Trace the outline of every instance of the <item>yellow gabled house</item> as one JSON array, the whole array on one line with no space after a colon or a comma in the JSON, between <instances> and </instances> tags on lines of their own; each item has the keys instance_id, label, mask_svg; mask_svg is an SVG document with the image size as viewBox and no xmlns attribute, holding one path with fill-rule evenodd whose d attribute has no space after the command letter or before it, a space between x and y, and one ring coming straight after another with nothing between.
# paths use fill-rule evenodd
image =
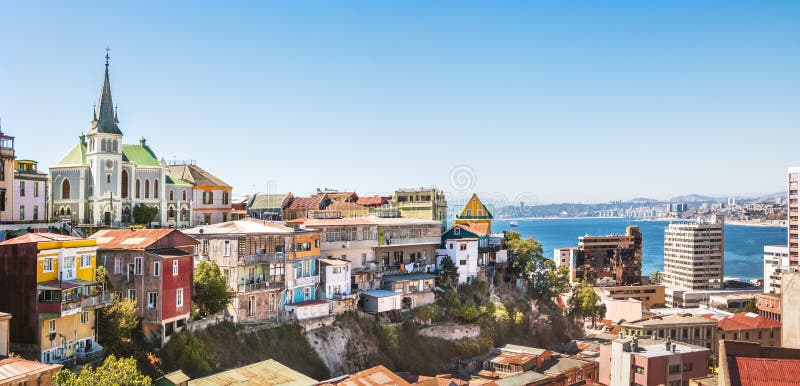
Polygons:
<instances>
[{"instance_id":1,"label":"yellow gabled house","mask_svg":"<svg viewBox=\"0 0 800 386\"><path fill-rule=\"evenodd\" d=\"M96 276L96 241L49 233L32 233L0 243L0 289L4 295L0 299L0 309L13 314L11 329L13 351L45 363L57 363L69 366L78 363L92 362L101 358L102 348L96 341L96 309L110 304L112 300L110 294L105 293Z\"/></svg>"},{"instance_id":2,"label":"yellow gabled house","mask_svg":"<svg viewBox=\"0 0 800 386\"><path fill-rule=\"evenodd\" d=\"M473 193L470 199L464 207L459 215L456 215L455 224L467 225L478 224L486 224L476 227L481 229L485 235L491 234L491 224L493 219L493 215L487 206L483 204L476 194Z\"/></svg>"}]
</instances>

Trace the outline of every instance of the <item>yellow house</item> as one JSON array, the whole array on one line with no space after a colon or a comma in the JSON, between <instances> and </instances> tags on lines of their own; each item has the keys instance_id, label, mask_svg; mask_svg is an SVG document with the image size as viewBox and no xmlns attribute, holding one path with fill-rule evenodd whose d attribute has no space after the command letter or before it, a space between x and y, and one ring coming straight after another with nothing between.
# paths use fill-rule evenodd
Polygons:
<instances>
[{"instance_id":1,"label":"yellow house","mask_svg":"<svg viewBox=\"0 0 800 386\"><path fill-rule=\"evenodd\" d=\"M472 224L486 224L486 233L491 234L491 225L493 218L491 211L483 204L476 194L473 193L470 199L464 207L460 214L455 218L455 224L469 225Z\"/></svg>"},{"instance_id":2,"label":"yellow house","mask_svg":"<svg viewBox=\"0 0 800 386\"><path fill-rule=\"evenodd\" d=\"M12 321L12 334L15 344L19 343L24 354L45 363L72 365L78 362L91 362L100 358L103 349L96 341L96 309L110 304L112 297L104 292L96 277L96 241L49 233L33 233L0 243L0 259L13 258L20 268L13 274L9 272L0 272L0 282L10 283L15 288L3 288L9 296L0 301L0 309L9 309L15 317ZM36 296L32 310L29 302L19 300L32 296Z\"/></svg>"}]
</instances>

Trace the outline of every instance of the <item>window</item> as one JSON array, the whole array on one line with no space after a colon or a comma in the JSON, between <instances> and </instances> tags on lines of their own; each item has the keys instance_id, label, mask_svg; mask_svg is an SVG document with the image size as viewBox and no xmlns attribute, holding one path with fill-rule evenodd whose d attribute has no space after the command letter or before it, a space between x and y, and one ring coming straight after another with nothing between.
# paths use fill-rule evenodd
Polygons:
<instances>
[{"instance_id":1,"label":"window","mask_svg":"<svg viewBox=\"0 0 800 386\"><path fill-rule=\"evenodd\" d=\"M467 260L460 260L459 264L462 266L466 266L467 264Z\"/></svg>"},{"instance_id":2,"label":"window","mask_svg":"<svg viewBox=\"0 0 800 386\"><path fill-rule=\"evenodd\" d=\"M117 274L122 274L122 266L123 266L122 262L122 258L116 256L114 264L114 269L113 273L119 275Z\"/></svg>"},{"instance_id":3,"label":"window","mask_svg":"<svg viewBox=\"0 0 800 386\"><path fill-rule=\"evenodd\" d=\"M460 230L462 230L458 227L457 227L455 228L454 229L454 235L460 235Z\"/></svg>"},{"instance_id":4,"label":"window","mask_svg":"<svg viewBox=\"0 0 800 386\"><path fill-rule=\"evenodd\" d=\"M222 195L222 200L224 205L227 205L229 203L229 199L228 192L223 192Z\"/></svg>"},{"instance_id":5,"label":"window","mask_svg":"<svg viewBox=\"0 0 800 386\"><path fill-rule=\"evenodd\" d=\"M303 290L304 295L304 299L306 299L306 300L310 298L310 287L305 287Z\"/></svg>"},{"instance_id":6,"label":"window","mask_svg":"<svg viewBox=\"0 0 800 386\"><path fill-rule=\"evenodd\" d=\"M745 340L749 340L750 339L750 335L749 332L745 332Z\"/></svg>"},{"instance_id":7,"label":"window","mask_svg":"<svg viewBox=\"0 0 800 386\"><path fill-rule=\"evenodd\" d=\"M161 267L161 263L159 261L155 261L153 264L153 276L157 277L160 276Z\"/></svg>"},{"instance_id":8,"label":"window","mask_svg":"<svg viewBox=\"0 0 800 386\"><path fill-rule=\"evenodd\" d=\"M248 299L248 316L254 316L256 313L256 300L255 296L250 296Z\"/></svg>"},{"instance_id":9,"label":"window","mask_svg":"<svg viewBox=\"0 0 800 386\"><path fill-rule=\"evenodd\" d=\"M690 363L684 363L683 366L683 372L692 371L693 367L693 363L689 362Z\"/></svg>"},{"instance_id":10,"label":"window","mask_svg":"<svg viewBox=\"0 0 800 386\"><path fill-rule=\"evenodd\" d=\"M211 223L211 215L209 214L204 214L204 224L206 225L210 225Z\"/></svg>"},{"instance_id":11,"label":"window","mask_svg":"<svg viewBox=\"0 0 800 386\"><path fill-rule=\"evenodd\" d=\"M228 218L228 214L223 212L222 215L222 220L223 222L227 222Z\"/></svg>"},{"instance_id":12,"label":"window","mask_svg":"<svg viewBox=\"0 0 800 386\"><path fill-rule=\"evenodd\" d=\"M56 320L52 319L54 320L49 320L48 324L49 326L49 331L50 333L54 333L56 330Z\"/></svg>"},{"instance_id":13,"label":"window","mask_svg":"<svg viewBox=\"0 0 800 386\"><path fill-rule=\"evenodd\" d=\"M182 307L183 305L183 290L182 288L178 288L176 294L176 307Z\"/></svg>"},{"instance_id":14,"label":"window","mask_svg":"<svg viewBox=\"0 0 800 386\"><path fill-rule=\"evenodd\" d=\"M33 220L38 220L39 218L38 213L38 209L39 209L38 205L34 205L33 208Z\"/></svg>"},{"instance_id":15,"label":"window","mask_svg":"<svg viewBox=\"0 0 800 386\"><path fill-rule=\"evenodd\" d=\"M134 191L135 198L140 198L141 194L141 184L139 179L137 178L135 182L135 193Z\"/></svg>"},{"instance_id":16,"label":"window","mask_svg":"<svg viewBox=\"0 0 800 386\"><path fill-rule=\"evenodd\" d=\"M635 366L635 370L636 374L644 374L644 368L640 366Z\"/></svg>"},{"instance_id":17,"label":"window","mask_svg":"<svg viewBox=\"0 0 800 386\"><path fill-rule=\"evenodd\" d=\"M19 193L20 197L24 197L25 195L25 183L24 181L20 181L19 184Z\"/></svg>"},{"instance_id":18,"label":"window","mask_svg":"<svg viewBox=\"0 0 800 386\"><path fill-rule=\"evenodd\" d=\"M142 275L142 257L134 257L134 274L137 275Z\"/></svg>"},{"instance_id":19,"label":"window","mask_svg":"<svg viewBox=\"0 0 800 386\"><path fill-rule=\"evenodd\" d=\"M159 198L159 181L156 179L153 184L153 197L155 198Z\"/></svg>"},{"instance_id":20,"label":"window","mask_svg":"<svg viewBox=\"0 0 800 386\"><path fill-rule=\"evenodd\" d=\"M453 249L453 244L451 243L449 244L448 245L448 249Z\"/></svg>"},{"instance_id":21,"label":"window","mask_svg":"<svg viewBox=\"0 0 800 386\"><path fill-rule=\"evenodd\" d=\"M20 221L24 221L25 219L25 215L24 211L25 207L22 205L20 205L19 210L19 219Z\"/></svg>"},{"instance_id":22,"label":"window","mask_svg":"<svg viewBox=\"0 0 800 386\"><path fill-rule=\"evenodd\" d=\"M91 267L91 255L81 255L80 258L80 267L83 268L87 268Z\"/></svg>"},{"instance_id":23,"label":"window","mask_svg":"<svg viewBox=\"0 0 800 386\"><path fill-rule=\"evenodd\" d=\"M150 197L150 183L149 179L145 179L144 192L144 198L146 198L146 199Z\"/></svg>"},{"instance_id":24,"label":"window","mask_svg":"<svg viewBox=\"0 0 800 386\"><path fill-rule=\"evenodd\" d=\"M129 300L136 300L136 290L134 289L128 289L128 292L127 296Z\"/></svg>"},{"instance_id":25,"label":"window","mask_svg":"<svg viewBox=\"0 0 800 386\"><path fill-rule=\"evenodd\" d=\"M225 240L224 242L224 246L223 255L227 257L228 256L230 256L231 250L230 242L229 240Z\"/></svg>"},{"instance_id":26,"label":"window","mask_svg":"<svg viewBox=\"0 0 800 386\"><path fill-rule=\"evenodd\" d=\"M460 251L466 251L467 249L467 244L459 244L459 247Z\"/></svg>"},{"instance_id":27,"label":"window","mask_svg":"<svg viewBox=\"0 0 800 386\"><path fill-rule=\"evenodd\" d=\"M149 292L148 295L148 309L156 309L157 307L158 296L156 292Z\"/></svg>"},{"instance_id":28,"label":"window","mask_svg":"<svg viewBox=\"0 0 800 386\"><path fill-rule=\"evenodd\" d=\"M677 374L681 372L681 365L679 364L675 365L670 365L668 369L669 374Z\"/></svg>"},{"instance_id":29,"label":"window","mask_svg":"<svg viewBox=\"0 0 800 386\"><path fill-rule=\"evenodd\" d=\"M81 313L80 322L81 324L85 324L89 322L89 313L88 311L84 311Z\"/></svg>"},{"instance_id":30,"label":"window","mask_svg":"<svg viewBox=\"0 0 800 386\"><path fill-rule=\"evenodd\" d=\"M53 272L53 258L45 258L43 262L43 272Z\"/></svg>"},{"instance_id":31,"label":"window","mask_svg":"<svg viewBox=\"0 0 800 386\"><path fill-rule=\"evenodd\" d=\"M472 215L472 211L468 209L467 211L466 209L466 215L467 217L471 217Z\"/></svg>"},{"instance_id":32,"label":"window","mask_svg":"<svg viewBox=\"0 0 800 386\"><path fill-rule=\"evenodd\" d=\"M128 174L126 170L123 170L121 174L121 197L123 198L127 198L128 196L129 184L128 178Z\"/></svg>"},{"instance_id":33,"label":"window","mask_svg":"<svg viewBox=\"0 0 800 386\"><path fill-rule=\"evenodd\" d=\"M178 260L173 260L172 265L172 272L173 276L177 276L178 274Z\"/></svg>"},{"instance_id":34,"label":"window","mask_svg":"<svg viewBox=\"0 0 800 386\"><path fill-rule=\"evenodd\" d=\"M169 199L170 201L174 201L174 192L175 191L171 190L169 192Z\"/></svg>"},{"instance_id":35,"label":"window","mask_svg":"<svg viewBox=\"0 0 800 386\"><path fill-rule=\"evenodd\" d=\"M182 200L185 201L187 200L187 193L184 189L184 191L182 191Z\"/></svg>"},{"instance_id":36,"label":"window","mask_svg":"<svg viewBox=\"0 0 800 386\"><path fill-rule=\"evenodd\" d=\"M71 195L70 194L70 184L69 180L65 178L62 183L61 188L61 198L64 199L69 199Z\"/></svg>"},{"instance_id":37,"label":"window","mask_svg":"<svg viewBox=\"0 0 800 386\"><path fill-rule=\"evenodd\" d=\"M110 184L111 182L111 174L109 173L106 174L107 179L107 183Z\"/></svg>"}]
</instances>

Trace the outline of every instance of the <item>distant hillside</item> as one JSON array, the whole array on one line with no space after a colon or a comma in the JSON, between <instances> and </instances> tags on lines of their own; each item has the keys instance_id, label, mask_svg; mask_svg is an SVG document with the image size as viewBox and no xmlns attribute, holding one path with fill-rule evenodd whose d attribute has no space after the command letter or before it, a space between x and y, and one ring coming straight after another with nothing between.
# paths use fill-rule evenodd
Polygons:
<instances>
[{"instance_id":1,"label":"distant hillside","mask_svg":"<svg viewBox=\"0 0 800 386\"><path fill-rule=\"evenodd\" d=\"M707 196L696 194L688 194L674 197L669 200L675 202L681 202L685 203L690 202L712 202L721 201L724 199Z\"/></svg>"}]
</instances>

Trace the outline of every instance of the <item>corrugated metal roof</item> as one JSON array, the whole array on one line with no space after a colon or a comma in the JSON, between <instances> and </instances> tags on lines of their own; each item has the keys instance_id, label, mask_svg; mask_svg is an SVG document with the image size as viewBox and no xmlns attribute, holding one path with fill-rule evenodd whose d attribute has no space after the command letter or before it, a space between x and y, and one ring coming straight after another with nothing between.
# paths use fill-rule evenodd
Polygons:
<instances>
[{"instance_id":1,"label":"corrugated metal roof","mask_svg":"<svg viewBox=\"0 0 800 386\"><path fill-rule=\"evenodd\" d=\"M12 239L1 242L0 245L23 244L28 243L41 242L60 241L83 240L77 237L67 235L63 235L46 232L41 233L28 233L22 236L17 237Z\"/></svg>"},{"instance_id":2,"label":"corrugated metal roof","mask_svg":"<svg viewBox=\"0 0 800 386\"><path fill-rule=\"evenodd\" d=\"M420 280L436 278L438 276L434 275L425 273L412 273L410 274L399 275L387 276L383 277L383 281L388 282L394 282L414 280Z\"/></svg>"},{"instance_id":3,"label":"corrugated metal roof","mask_svg":"<svg viewBox=\"0 0 800 386\"><path fill-rule=\"evenodd\" d=\"M751 329L774 328L780 328L782 323L756 314L751 314L743 312L739 312L730 317L718 320L717 324L719 329L726 330L740 330Z\"/></svg>"},{"instance_id":4,"label":"corrugated metal roof","mask_svg":"<svg viewBox=\"0 0 800 386\"><path fill-rule=\"evenodd\" d=\"M222 372L202 378L189 381L188 385L205 386L236 385L260 385L271 386L275 385L296 386L310 386L316 384L317 381L282 364L271 359L234 369Z\"/></svg>"},{"instance_id":5,"label":"corrugated metal roof","mask_svg":"<svg viewBox=\"0 0 800 386\"><path fill-rule=\"evenodd\" d=\"M133 229L129 230L113 229L107 230L100 230L88 238L95 239L99 248L104 249L113 249L144 250L151 246L161 239L173 232L178 232L184 235L187 240L192 238L175 229ZM195 243L185 245L194 245Z\"/></svg>"},{"instance_id":6,"label":"corrugated metal roof","mask_svg":"<svg viewBox=\"0 0 800 386\"><path fill-rule=\"evenodd\" d=\"M742 357L736 357L735 369L730 368L731 384L734 385L739 384L745 386L788 386L797 384L797 380L800 375L800 360L796 359L774 359Z\"/></svg>"},{"instance_id":7,"label":"corrugated metal roof","mask_svg":"<svg viewBox=\"0 0 800 386\"><path fill-rule=\"evenodd\" d=\"M383 366L377 366L356 373L346 377L341 377L328 381L323 384L333 385L354 386L411 386L411 384L390 370Z\"/></svg>"},{"instance_id":8,"label":"corrugated metal roof","mask_svg":"<svg viewBox=\"0 0 800 386\"><path fill-rule=\"evenodd\" d=\"M396 296L400 296L401 294L397 292L386 290L364 290L363 292L362 290L362 295L367 296L378 298L385 297Z\"/></svg>"},{"instance_id":9,"label":"corrugated metal roof","mask_svg":"<svg viewBox=\"0 0 800 386\"><path fill-rule=\"evenodd\" d=\"M7 358L3 359L0 359L0 384L10 383L12 380L26 377L26 376L43 372L50 370L54 371L62 367L61 365L48 364L17 358Z\"/></svg>"}]
</instances>

